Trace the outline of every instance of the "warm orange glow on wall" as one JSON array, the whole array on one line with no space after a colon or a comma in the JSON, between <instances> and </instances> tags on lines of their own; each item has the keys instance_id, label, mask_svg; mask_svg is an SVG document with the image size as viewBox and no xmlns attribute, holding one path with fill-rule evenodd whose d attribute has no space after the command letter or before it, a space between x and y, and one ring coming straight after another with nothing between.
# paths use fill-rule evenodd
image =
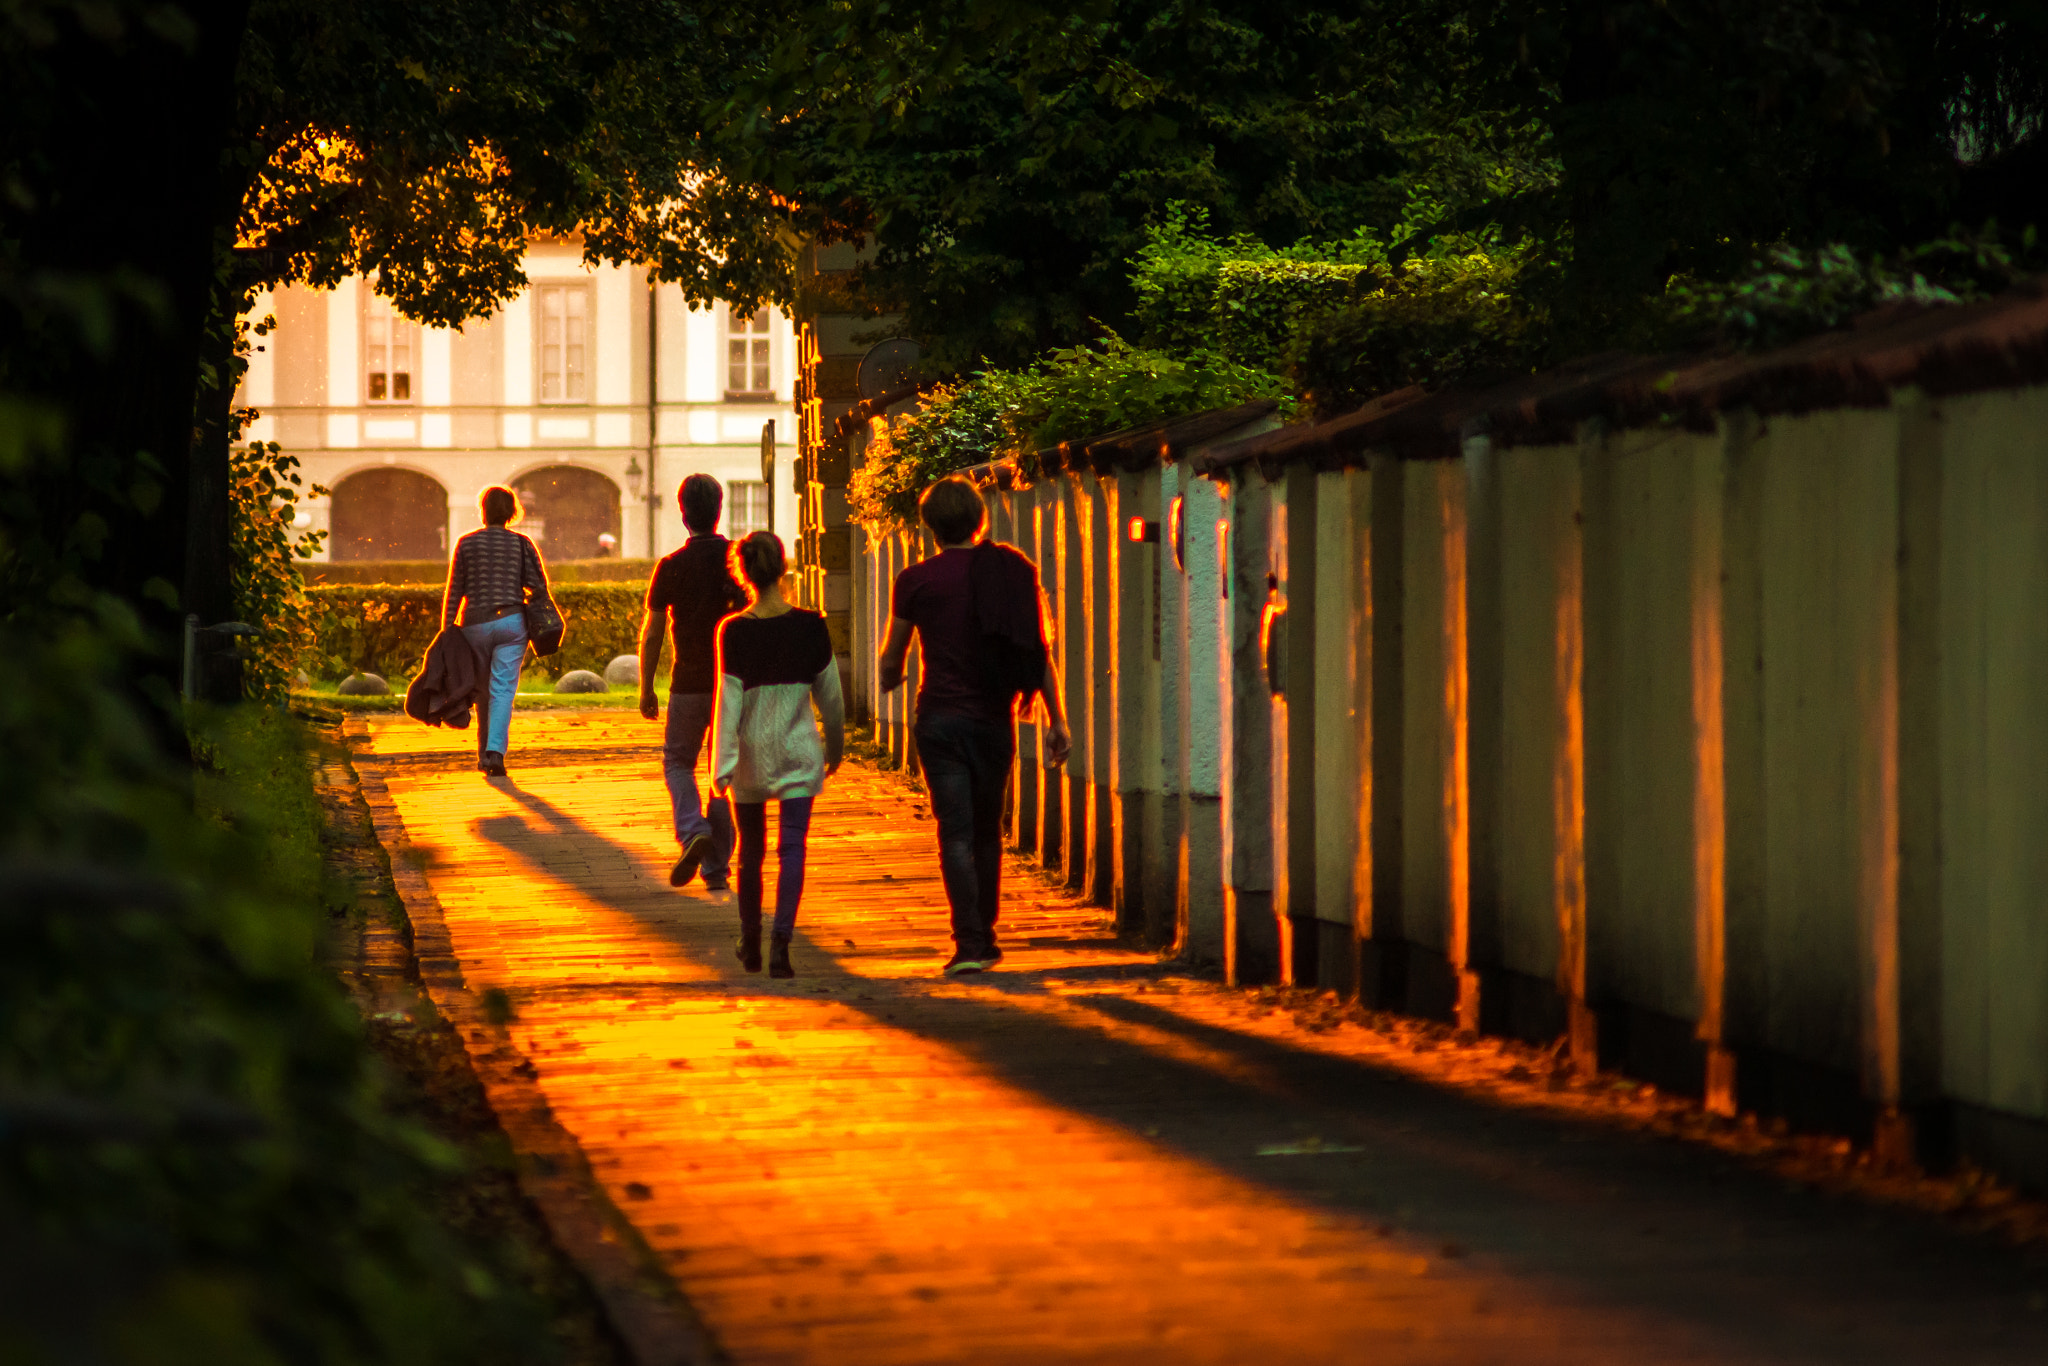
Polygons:
<instances>
[{"instance_id":1,"label":"warm orange glow on wall","mask_svg":"<svg viewBox=\"0 0 2048 1366\"><path fill-rule=\"evenodd\" d=\"M1147 520L1142 516L1133 516L1127 522L1127 537L1133 543L1155 543L1159 540L1160 530L1157 522Z\"/></svg>"},{"instance_id":2,"label":"warm orange glow on wall","mask_svg":"<svg viewBox=\"0 0 2048 1366\"><path fill-rule=\"evenodd\" d=\"M1697 1036L1712 1044L1722 1040L1725 969L1725 751L1723 721L1723 654L1719 537L1702 533L1694 546L1691 640L1694 735L1694 910L1700 997Z\"/></svg>"},{"instance_id":3,"label":"warm orange glow on wall","mask_svg":"<svg viewBox=\"0 0 2048 1366\"><path fill-rule=\"evenodd\" d=\"M1439 467L1443 587L1442 642L1443 699L1442 814L1448 870L1448 956L1458 975L1458 1020L1461 1029L1478 1029L1477 978L1470 969L1470 833L1469 712L1467 577L1467 528L1462 465L1446 463Z\"/></svg>"},{"instance_id":4,"label":"warm orange glow on wall","mask_svg":"<svg viewBox=\"0 0 2048 1366\"><path fill-rule=\"evenodd\" d=\"M1561 533L1556 565L1554 659L1558 733L1553 769L1554 872L1553 890L1558 936L1557 988L1568 1003L1583 1003L1586 991L1586 932L1583 665L1583 609L1581 543L1577 520Z\"/></svg>"}]
</instances>

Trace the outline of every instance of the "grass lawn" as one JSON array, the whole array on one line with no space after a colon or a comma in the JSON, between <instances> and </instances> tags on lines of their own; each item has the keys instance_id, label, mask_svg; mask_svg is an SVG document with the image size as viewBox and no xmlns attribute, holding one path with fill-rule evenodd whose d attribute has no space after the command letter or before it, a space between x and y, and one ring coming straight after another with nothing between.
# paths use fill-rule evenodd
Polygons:
<instances>
[{"instance_id":1,"label":"grass lawn","mask_svg":"<svg viewBox=\"0 0 2048 1366\"><path fill-rule=\"evenodd\" d=\"M638 701L637 691L615 690L606 694L555 694L546 692L518 693L515 709L575 710L636 709ZM293 692L293 703L353 713L403 712L403 689L386 696L343 696L317 689L309 692Z\"/></svg>"},{"instance_id":2,"label":"grass lawn","mask_svg":"<svg viewBox=\"0 0 2048 1366\"><path fill-rule=\"evenodd\" d=\"M522 677L515 705L519 709L636 709L639 694L634 687L614 687L605 694L560 694L553 692L554 681L536 669ZM293 691L293 702L350 713L402 712L407 678L388 678L392 692L385 696L340 696L335 690L340 680L317 680L311 689ZM657 695L666 697L668 678L665 674L656 679Z\"/></svg>"}]
</instances>

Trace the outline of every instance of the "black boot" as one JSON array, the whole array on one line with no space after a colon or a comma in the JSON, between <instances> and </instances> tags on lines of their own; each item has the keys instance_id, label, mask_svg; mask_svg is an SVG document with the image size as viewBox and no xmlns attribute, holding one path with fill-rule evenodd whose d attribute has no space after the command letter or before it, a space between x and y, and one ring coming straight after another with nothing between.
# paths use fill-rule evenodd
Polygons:
<instances>
[{"instance_id":1,"label":"black boot","mask_svg":"<svg viewBox=\"0 0 2048 1366\"><path fill-rule=\"evenodd\" d=\"M743 925L736 946L736 955L747 973L759 973L762 968L760 925L756 924L750 927Z\"/></svg>"},{"instance_id":2,"label":"black boot","mask_svg":"<svg viewBox=\"0 0 2048 1366\"><path fill-rule=\"evenodd\" d=\"M777 934L771 937L769 973L772 978L793 978L795 974L789 957L790 937Z\"/></svg>"}]
</instances>

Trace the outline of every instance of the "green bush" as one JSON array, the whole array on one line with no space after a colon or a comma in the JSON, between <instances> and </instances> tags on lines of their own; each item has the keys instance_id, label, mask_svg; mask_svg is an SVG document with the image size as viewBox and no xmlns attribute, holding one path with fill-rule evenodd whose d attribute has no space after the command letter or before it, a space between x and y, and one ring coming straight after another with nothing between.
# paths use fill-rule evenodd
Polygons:
<instances>
[{"instance_id":1,"label":"green bush","mask_svg":"<svg viewBox=\"0 0 2048 1366\"><path fill-rule=\"evenodd\" d=\"M100 599L97 616L34 634L0 622L0 648L21 673L0 707L0 959L0 1359L32 1366L88 1361L130 1366L169 1362L240 1366L535 1362L544 1352L545 1323L488 1257L458 1241L426 1211L426 1197L457 1160L444 1144L388 1113L356 1012L314 953L326 921L308 760L287 716L254 705L193 718L199 773L163 761L131 684L143 642L126 607Z\"/></svg>"},{"instance_id":2,"label":"green bush","mask_svg":"<svg viewBox=\"0 0 2048 1366\"><path fill-rule=\"evenodd\" d=\"M402 584L443 586L450 568L446 558L429 560L393 561L329 561L302 564L302 570L307 584L360 585ZM656 563L653 559L614 559L548 560L545 567L551 584L594 582L647 582Z\"/></svg>"},{"instance_id":3,"label":"green bush","mask_svg":"<svg viewBox=\"0 0 2048 1366\"><path fill-rule=\"evenodd\" d=\"M417 671L439 627L444 588L415 585L316 585L305 590L313 617L313 646L302 666L316 678L336 679L361 670L389 678L410 677ZM552 584L550 588L569 625L561 651L537 662L550 679L579 668L601 671L614 656L636 651L644 585L627 583Z\"/></svg>"},{"instance_id":4,"label":"green bush","mask_svg":"<svg viewBox=\"0 0 2048 1366\"><path fill-rule=\"evenodd\" d=\"M1343 241L1277 249L1247 238L1211 239L1202 214L1172 204L1131 265L1145 344L1182 354L1211 349L1240 364L1287 372L1294 393L1318 419L1338 415L1383 392L1413 384L1429 386L1526 370L1548 356L1551 344L1548 315L1535 284L1534 257L1526 248L1504 248L1490 235L1437 237L1396 261L1383 244L1366 232Z\"/></svg>"},{"instance_id":5,"label":"green bush","mask_svg":"<svg viewBox=\"0 0 2048 1366\"><path fill-rule=\"evenodd\" d=\"M1016 447L1022 412L1021 382L1014 372L988 371L957 385L935 387L924 395L918 410L878 427L860 467L853 472L846 492L852 520L877 530L915 524L918 498L927 485L951 472L999 457Z\"/></svg>"},{"instance_id":6,"label":"green bush","mask_svg":"<svg viewBox=\"0 0 2048 1366\"><path fill-rule=\"evenodd\" d=\"M1367 236L1325 247L1306 244L1279 250L1244 236L1219 241L1206 235L1207 214L1177 203L1169 205L1162 221L1148 229L1146 244L1130 264L1142 345L1178 354L1215 351L1240 365L1278 371L1301 322L1338 306L1385 280L1388 270L1383 249Z\"/></svg>"},{"instance_id":7,"label":"green bush","mask_svg":"<svg viewBox=\"0 0 2048 1366\"><path fill-rule=\"evenodd\" d=\"M1532 370L1547 361L1552 345L1548 314L1524 286L1525 261L1520 254L1448 242L1432 255L1411 257L1377 287L1339 307L1306 318L1290 343L1287 366L1294 388L1317 419L1325 420L1353 410L1377 395L1414 384L1432 388L1456 381L1482 382Z\"/></svg>"},{"instance_id":8,"label":"green bush","mask_svg":"<svg viewBox=\"0 0 2048 1366\"><path fill-rule=\"evenodd\" d=\"M917 497L934 479L963 468L1141 424L1269 398L1287 402L1286 385L1277 375L1240 365L1210 350L1181 356L1135 347L1110 331L1098 343L1056 350L1026 371L986 371L965 382L928 392L919 410L879 428L847 490L852 519L877 530L915 524Z\"/></svg>"},{"instance_id":9,"label":"green bush","mask_svg":"<svg viewBox=\"0 0 2048 1366\"><path fill-rule=\"evenodd\" d=\"M1741 350L1766 350L1849 322L1862 313L1887 304L1952 305L1984 298L2008 288L2045 262L2035 229L2029 227L2011 249L2000 241L1995 223L1976 235L1953 230L1951 235L1892 255L1861 257L1842 243L1812 249L1778 246L1753 263L1749 273L1725 284L1678 278L1668 286L1664 301L1670 325L1680 340L1706 340Z\"/></svg>"},{"instance_id":10,"label":"green bush","mask_svg":"<svg viewBox=\"0 0 2048 1366\"><path fill-rule=\"evenodd\" d=\"M313 644L314 627L300 564L313 554L327 533L318 531L292 532L300 486L297 457L283 452L279 444L252 442L230 449L230 485L234 515L231 528L231 572L237 618L257 627L261 634L244 644L243 680L246 693L256 700L277 701L286 697L296 662ZM310 492L320 496L327 491L316 484Z\"/></svg>"}]
</instances>

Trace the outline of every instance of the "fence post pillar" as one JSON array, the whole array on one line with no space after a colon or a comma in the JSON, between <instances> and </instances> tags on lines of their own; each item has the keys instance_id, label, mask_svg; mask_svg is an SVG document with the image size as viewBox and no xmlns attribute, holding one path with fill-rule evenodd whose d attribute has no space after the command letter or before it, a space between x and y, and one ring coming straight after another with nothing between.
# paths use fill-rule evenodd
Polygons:
<instances>
[{"instance_id":1,"label":"fence post pillar","mask_svg":"<svg viewBox=\"0 0 2048 1366\"><path fill-rule=\"evenodd\" d=\"M1118 591L1121 543L1115 533L1118 522L1118 491L1114 479L1103 480L1091 473L1081 477L1089 489L1088 624L1089 630L1087 683L1090 693L1090 741L1087 773L1089 786L1085 896L1096 905L1115 908L1120 810L1116 792L1117 698L1116 645L1120 604Z\"/></svg>"},{"instance_id":2,"label":"fence post pillar","mask_svg":"<svg viewBox=\"0 0 2048 1366\"><path fill-rule=\"evenodd\" d=\"M1157 515L1159 540L1153 548L1147 629L1153 662L1152 711L1145 723L1148 748L1148 791L1146 799L1143 880L1147 942L1163 946L1182 944L1181 900L1178 891L1183 846L1182 795L1185 789L1182 736L1186 667L1183 617L1186 580L1175 551L1175 519L1186 512L1181 490L1187 472L1185 464L1167 461L1158 471L1152 503Z\"/></svg>"},{"instance_id":3,"label":"fence post pillar","mask_svg":"<svg viewBox=\"0 0 2048 1366\"><path fill-rule=\"evenodd\" d=\"M1315 676L1312 821L1317 985L1353 995L1360 991L1360 939L1369 928L1372 755L1371 743L1370 478L1363 470L1349 469L1318 474L1314 551L1316 612L1312 665Z\"/></svg>"},{"instance_id":4,"label":"fence post pillar","mask_svg":"<svg viewBox=\"0 0 2048 1366\"><path fill-rule=\"evenodd\" d=\"M1406 817L1406 465L1393 457L1373 456L1369 464L1371 577L1368 587L1371 622L1370 705L1369 859L1371 882L1364 914L1366 943L1361 947L1361 999L1375 1008L1405 1008L1407 1001L1407 957L1404 928Z\"/></svg>"},{"instance_id":5,"label":"fence post pillar","mask_svg":"<svg viewBox=\"0 0 2048 1366\"><path fill-rule=\"evenodd\" d=\"M1224 781L1230 743L1230 631L1223 527L1228 506L1217 483L1205 477L1186 480L1183 509L1185 583L1180 602L1184 663L1177 739L1182 780L1182 836L1177 873L1177 915L1182 927L1182 955L1192 962L1225 964L1229 959L1225 891L1229 868L1226 855Z\"/></svg>"},{"instance_id":6,"label":"fence post pillar","mask_svg":"<svg viewBox=\"0 0 2048 1366\"><path fill-rule=\"evenodd\" d=\"M1081 477L1068 475L1060 512L1059 541L1062 682L1065 690L1072 746L1065 768L1064 818L1060 853L1065 886L1085 894L1087 890L1088 854L1089 771L1093 746L1092 689L1089 673L1089 651L1092 635L1089 615L1091 502Z\"/></svg>"},{"instance_id":7,"label":"fence post pillar","mask_svg":"<svg viewBox=\"0 0 2048 1366\"><path fill-rule=\"evenodd\" d=\"M1272 594L1271 491L1258 469L1241 467L1232 474L1230 517L1226 540L1230 598L1231 762L1225 796L1230 847L1226 904L1229 927L1229 974L1236 983L1277 982L1282 966L1280 935L1275 915L1273 752L1273 702L1267 686L1263 649L1266 613Z\"/></svg>"},{"instance_id":8,"label":"fence post pillar","mask_svg":"<svg viewBox=\"0 0 2048 1366\"><path fill-rule=\"evenodd\" d=\"M1319 588L1316 572L1317 476L1312 466L1297 464L1287 467L1273 511L1273 562L1279 579L1278 604L1286 624L1277 648L1285 678L1285 694L1274 697L1276 909L1285 932L1286 980L1297 985L1318 985L1321 934L1317 908L1315 792L1317 699L1323 690L1315 668Z\"/></svg>"},{"instance_id":9,"label":"fence post pillar","mask_svg":"<svg viewBox=\"0 0 2048 1366\"><path fill-rule=\"evenodd\" d=\"M1155 607L1158 584L1158 542L1141 539L1146 525L1157 526L1160 474L1157 466L1119 473L1104 483L1115 494L1108 533L1114 602L1112 678L1114 693L1111 782L1116 818L1113 890L1117 925L1145 933L1148 942L1159 942L1152 919L1147 872L1158 836L1160 682ZM1135 525L1141 538L1130 534Z\"/></svg>"}]
</instances>

